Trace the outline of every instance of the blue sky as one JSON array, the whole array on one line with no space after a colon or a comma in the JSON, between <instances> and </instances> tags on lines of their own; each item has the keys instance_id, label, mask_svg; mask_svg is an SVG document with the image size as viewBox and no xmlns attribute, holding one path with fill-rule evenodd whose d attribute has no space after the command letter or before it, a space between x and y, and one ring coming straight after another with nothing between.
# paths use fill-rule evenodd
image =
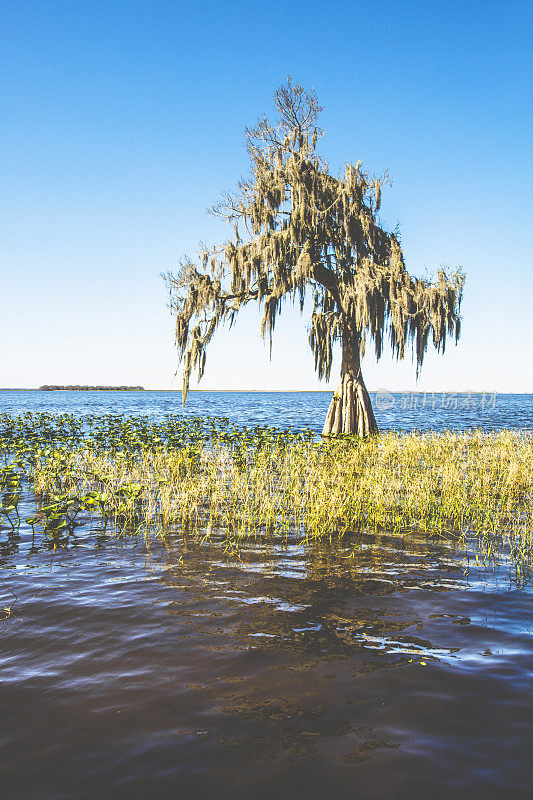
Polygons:
<instances>
[{"instance_id":1,"label":"blue sky","mask_svg":"<svg viewBox=\"0 0 533 800\"><path fill-rule=\"evenodd\" d=\"M467 275L463 308L463 336L444 356L429 351L418 384L412 361L365 358L364 372L369 388L533 392L533 239L532 4L528 2L356 2L66 2L0 2L2 34L2 138L0 266L2 292L0 386L37 386L43 383L141 384L154 389L178 386L172 322L160 273L176 267L183 253L194 254L200 243L224 241L227 229L205 212L248 171L242 131L264 113L273 115L272 93L287 75L316 90L324 109L322 150L334 172L360 159L370 172L390 171L394 185L383 194L382 221L392 228L399 222L408 268L415 274L433 273L441 264L462 265ZM208 353L206 374L199 388L307 389L332 387L317 382L303 317L287 308L277 326L271 362L259 335L259 313L249 308L230 333L220 332Z\"/></svg>"}]
</instances>

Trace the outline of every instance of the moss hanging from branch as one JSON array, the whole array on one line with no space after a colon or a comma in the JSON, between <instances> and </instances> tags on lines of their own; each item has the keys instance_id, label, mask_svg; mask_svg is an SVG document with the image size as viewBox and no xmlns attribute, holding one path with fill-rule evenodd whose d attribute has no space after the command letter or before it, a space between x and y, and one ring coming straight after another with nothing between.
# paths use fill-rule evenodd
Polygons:
<instances>
[{"instance_id":1,"label":"moss hanging from branch","mask_svg":"<svg viewBox=\"0 0 533 800\"><path fill-rule=\"evenodd\" d=\"M183 398L185 402L193 369L201 379L205 367L206 349L220 323L231 325L241 307L253 301L263 307L261 334L271 340L283 301L297 301L302 311L308 291L314 296L309 338L319 378L330 378L334 342L339 341L352 352L352 366L348 370L363 387L359 360L371 340L378 360L387 339L396 358L404 358L407 346L412 345L419 372L429 341L443 353L448 337L460 337L460 306L465 276L460 270L449 276L441 269L435 282L412 277L407 271L398 237L379 226L377 218L387 174L377 179L362 171L362 162L346 165L343 177L334 177L315 149L324 132L316 125L321 110L314 92L309 93L289 79L274 95L280 121L274 125L263 117L254 128L245 130L251 166L250 179L239 182L236 196L228 196L210 211L229 223L235 235L222 246L201 251L198 265L185 258L178 273L166 275L176 319L176 340L180 361L184 363ZM359 432L357 390L348 380L351 401L347 399L342 432Z\"/></svg>"}]
</instances>

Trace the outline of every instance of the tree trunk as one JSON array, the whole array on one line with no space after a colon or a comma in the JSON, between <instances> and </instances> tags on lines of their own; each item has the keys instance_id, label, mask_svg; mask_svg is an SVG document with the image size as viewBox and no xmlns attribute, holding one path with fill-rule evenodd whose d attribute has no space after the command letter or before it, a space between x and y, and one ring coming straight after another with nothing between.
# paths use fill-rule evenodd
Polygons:
<instances>
[{"instance_id":1,"label":"tree trunk","mask_svg":"<svg viewBox=\"0 0 533 800\"><path fill-rule=\"evenodd\" d=\"M378 433L378 429L369 396L361 373L358 337L351 337L347 335L342 338L342 353L341 376L340 384L331 401L326 418L322 434L324 436L335 436L341 434L356 434L360 436Z\"/></svg>"}]
</instances>

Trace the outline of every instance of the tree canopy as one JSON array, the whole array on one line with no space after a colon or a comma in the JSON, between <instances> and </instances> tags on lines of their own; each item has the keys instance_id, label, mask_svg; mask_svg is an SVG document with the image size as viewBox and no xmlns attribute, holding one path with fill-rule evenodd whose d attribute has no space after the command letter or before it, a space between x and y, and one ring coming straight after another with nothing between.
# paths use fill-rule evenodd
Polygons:
<instances>
[{"instance_id":1,"label":"tree canopy","mask_svg":"<svg viewBox=\"0 0 533 800\"><path fill-rule=\"evenodd\" d=\"M183 399L185 403L192 371L196 369L200 379L204 373L207 347L219 325L233 323L241 307L253 301L263 308L261 332L271 343L277 317L284 301L297 302L302 312L308 291L312 294L313 308L309 329L309 340L319 378L330 378L335 341L341 341L343 356L341 377L352 376L352 400L342 399L346 386L336 395L343 409L331 423L329 433L370 432L377 429L360 373L360 359L370 341L379 359L387 339L396 358L403 358L408 345L412 345L419 371L430 340L439 351L445 350L448 335L458 339L460 332L460 308L464 279L461 269L449 276L441 268L435 281L413 277L407 271L398 235L381 227L378 216L387 176L374 177L362 169L362 161L346 165L343 173L336 178L316 150L323 132L317 124L321 109L314 91L308 92L290 79L273 96L280 120L272 124L265 116L245 134L251 166L250 178L239 182L236 194L224 196L224 200L210 211L230 224L233 234L223 246L203 249L196 261L184 257L177 274L166 275L176 320L176 343L183 366ZM358 383L360 407L356 406Z\"/></svg>"}]
</instances>

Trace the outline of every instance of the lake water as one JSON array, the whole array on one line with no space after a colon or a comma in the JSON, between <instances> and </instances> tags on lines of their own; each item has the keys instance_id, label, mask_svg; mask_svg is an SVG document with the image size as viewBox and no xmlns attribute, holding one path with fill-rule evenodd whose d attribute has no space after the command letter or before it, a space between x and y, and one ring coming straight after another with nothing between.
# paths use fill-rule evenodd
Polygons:
<instances>
[{"instance_id":1,"label":"lake water","mask_svg":"<svg viewBox=\"0 0 533 800\"><path fill-rule=\"evenodd\" d=\"M289 798L296 800L417 800L445 798L531 798L531 755L533 743L533 624L531 580L517 581L505 558L488 568L458 553L446 539L383 533L318 544L250 542L235 559L216 540L206 547L177 533L165 543L122 538L80 527L70 547L58 550L23 525L17 534L0 529L0 610L0 658L0 796L2 800L189 799ZM533 429L533 398L528 395L384 395L374 399L381 429L505 428ZM184 413L227 417L238 424L320 429L331 395L324 393L234 393L192 392ZM163 415L182 412L179 394L170 392L108 393L0 391L0 413L34 411Z\"/></svg>"},{"instance_id":2,"label":"lake water","mask_svg":"<svg viewBox=\"0 0 533 800\"><path fill-rule=\"evenodd\" d=\"M222 416L237 424L253 427L258 426L292 427L296 429L309 428L320 434L331 398L331 392L191 392L184 409L181 402L181 393L173 391L111 392L0 390L0 413L22 414L28 412L72 413L76 415L90 414L141 414L156 418L169 414L182 414L186 416ZM404 393L372 392L371 397L380 429L429 430L480 428L486 430L498 430L504 428L533 430L533 395L485 393Z\"/></svg>"}]
</instances>

